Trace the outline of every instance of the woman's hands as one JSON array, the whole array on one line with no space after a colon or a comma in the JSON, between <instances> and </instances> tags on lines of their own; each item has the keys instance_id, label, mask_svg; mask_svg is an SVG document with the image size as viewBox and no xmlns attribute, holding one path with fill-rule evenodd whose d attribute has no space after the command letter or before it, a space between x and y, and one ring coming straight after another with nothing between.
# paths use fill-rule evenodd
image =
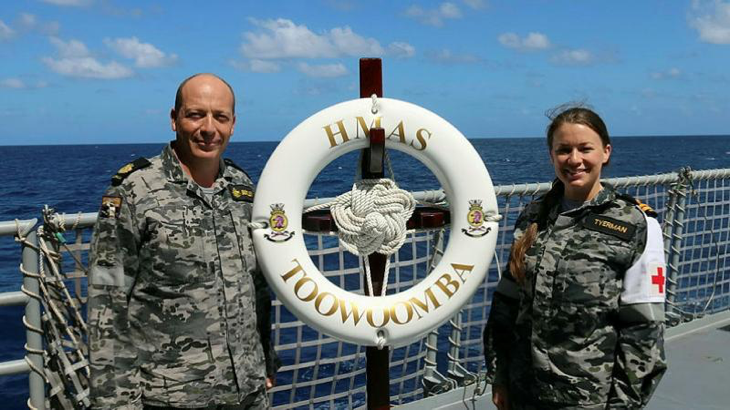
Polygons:
<instances>
[{"instance_id":1,"label":"woman's hands","mask_svg":"<svg viewBox=\"0 0 730 410\"><path fill-rule=\"evenodd\" d=\"M494 404L498 410L509 410L510 408L509 398L508 391L507 387L503 385L492 385L492 400Z\"/></svg>"}]
</instances>

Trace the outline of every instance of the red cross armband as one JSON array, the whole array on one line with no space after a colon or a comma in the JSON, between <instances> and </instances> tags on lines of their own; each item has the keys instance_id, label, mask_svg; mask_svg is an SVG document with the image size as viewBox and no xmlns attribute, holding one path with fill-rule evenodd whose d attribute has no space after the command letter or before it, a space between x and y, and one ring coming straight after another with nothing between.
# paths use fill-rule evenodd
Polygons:
<instances>
[{"instance_id":1,"label":"red cross armband","mask_svg":"<svg viewBox=\"0 0 730 410\"><path fill-rule=\"evenodd\" d=\"M655 218L645 217L647 224L647 242L641 257L627 271L624 278L623 289L621 296L621 304L654 303L664 303L666 290L666 264L664 255L662 231L658 222Z\"/></svg>"}]
</instances>

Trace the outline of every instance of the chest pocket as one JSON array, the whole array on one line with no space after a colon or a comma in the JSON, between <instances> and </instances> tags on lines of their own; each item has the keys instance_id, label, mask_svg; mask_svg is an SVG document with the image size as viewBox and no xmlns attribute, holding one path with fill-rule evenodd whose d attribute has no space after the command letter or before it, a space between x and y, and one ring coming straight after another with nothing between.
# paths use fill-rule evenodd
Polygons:
<instances>
[{"instance_id":1,"label":"chest pocket","mask_svg":"<svg viewBox=\"0 0 730 410\"><path fill-rule=\"evenodd\" d=\"M239 250L244 264L244 271L250 272L256 268L256 257L254 251L254 246L251 237L248 224L250 223L252 208L251 203L239 202L234 204L230 208L230 213L234 223Z\"/></svg>"},{"instance_id":2,"label":"chest pocket","mask_svg":"<svg viewBox=\"0 0 730 410\"><path fill-rule=\"evenodd\" d=\"M199 283L214 280L214 276L210 267L212 261L206 246L207 231L213 228L208 226L201 207L170 205L156 208L148 219L154 221L150 225L151 236L150 240L151 256L153 263L153 275L160 277L153 278L161 283L173 285L179 285Z\"/></svg>"},{"instance_id":3,"label":"chest pocket","mask_svg":"<svg viewBox=\"0 0 730 410\"><path fill-rule=\"evenodd\" d=\"M589 306L617 307L618 297L620 293L623 273L627 267L625 263L626 255L630 253L629 242L603 233L580 229L572 232L571 237L564 242L565 246L560 250L553 294L553 299L556 303Z\"/></svg>"}]
</instances>

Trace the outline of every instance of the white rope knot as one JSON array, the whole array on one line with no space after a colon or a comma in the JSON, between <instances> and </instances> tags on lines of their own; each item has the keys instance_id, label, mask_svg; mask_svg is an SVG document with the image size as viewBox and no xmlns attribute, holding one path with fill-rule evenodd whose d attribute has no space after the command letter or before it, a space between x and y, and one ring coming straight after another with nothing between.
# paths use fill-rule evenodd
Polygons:
<instances>
[{"instance_id":1,"label":"white rope knot","mask_svg":"<svg viewBox=\"0 0 730 410\"><path fill-rule=\"evenodd\" d=\"M392 180L385 178L381 179L366 179L355 183L351 191L337 197L330 207L333 218L339 229L339 238L344 248L356 255L366 256L375 252L387 255L393 254L401 247L405 240L406 230L406 223L415 209L416 201L409 192L398 188Z\"/></svg>"},{"instance_id":2,"label":"white rope knot","mask_svg":"<svg viewBox=\"0 0 730 410\"><path fill-rule=\"evenodd\" d=\"M376 252L387 256L382 287L380 293L382 297L386 294L390 262L390 255L396 252L403 245L407 231L406 224L415 209L416 201L409 192L398 188L394 181L384 178L382 179L367 179L356 182L351 191L337 197L330 206L330 211L338 228L338 235L342 246L350 252L364 257L366 280L372 296L375 292L369 267L368 255ZM384 339L379 342L380 349L385 342Z\"/></svg>"}]
</instances>

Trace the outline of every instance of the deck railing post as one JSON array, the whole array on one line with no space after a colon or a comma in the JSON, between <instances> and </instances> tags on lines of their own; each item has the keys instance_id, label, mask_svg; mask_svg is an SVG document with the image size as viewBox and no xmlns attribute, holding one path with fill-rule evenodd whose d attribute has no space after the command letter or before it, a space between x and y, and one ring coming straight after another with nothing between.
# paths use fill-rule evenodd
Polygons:
<instances>
[{"instance_id":1,"label":"deck railing post","mask_svg":"<svg viewBox=\"0 0 730 410\"><path fill-rule=\"evenodd\" d=\"M668 318L672 318L670 324L675 320L673 315L677 314L676 318L679 319L678 312L675 312L675 301L674 288L670 289L670 285L673 281L670 277L672 271L671 260L673 252L672 243L674 228L674 221L677 204L678 192L676 189L681 174L677 173L677 179L669 185L667 191L668 201L666 205L666 211L664 217L664 226L663 230L664 246L664 252L668 266L667 267L667 286L666 301Z\"/></svg>"},{"instance_id":2,"label":"deck railing post","mask_svg":"<svg viewBox=\"0 0 730 410\"><path fill-rule=\"evenodd\" d=\"M466 375L463 371L463 368L458 364L460 354L459 350L461 346L462 320L462 310L459 310L455 316L450 319L451 331L449 338L449 347L447 373L448 377L456 381L457 385L461 385Z\"/></svg>"},{"instance_id":3,"label":"deck railing post","mask_svg":"<svg viewBox=\"0 0 730 410\"><path fill-rule=\"evenodd\" d=\"M666 297L667 303L673 310L677 310L676 306L676 302L677 279L679 275L679 265L681 258L681 248L683 239L687 192L691 175L690 168L682 168L678 174L678 179L673 188L673 193L674 197L671 201L676 201L676 206L673 207L673 213L671 221L672 226L668 261L668 266L667 289Z\"/></svg>"},{"instance_id":4,"label":"deck railing post","mask_svg":"<svg viewBox=\"0 0 730 410\"><path fill-rule=\"evenodd\" d=\"M23 282L23 288L30 296L25 308L26 334L26 359L32 368L29 374L29 407L33 409L45 409L45 379L43 375L38 373L44 371L43 356L43 346L41 322L41 304L39 298L40 288L38 278L25 274ZM37 233L33 229L26 237L27 243L22 244L22 261L24 269L28 272L38 274L40 270Z\"/></svg>"}]
</instances>

